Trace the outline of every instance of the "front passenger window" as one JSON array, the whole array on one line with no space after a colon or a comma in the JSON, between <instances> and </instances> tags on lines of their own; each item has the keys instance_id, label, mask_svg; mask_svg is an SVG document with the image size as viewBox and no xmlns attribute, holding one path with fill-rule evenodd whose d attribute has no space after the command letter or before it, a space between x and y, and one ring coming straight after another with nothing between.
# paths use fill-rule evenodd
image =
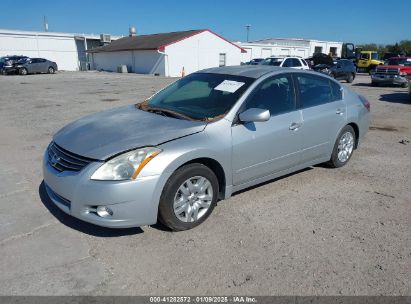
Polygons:
<instances>
[{"instance_id":1,"label":"front passenger window","mask_svg":"<svg viewBox=\"0 0 411 304\"><path fill-rule=\"evenodd\" d=\"M295 110L295 98L292 83L291 77L288 75L279 75L265 80L254 90L252 94L246 102L246 109L255 108L266 109L270 111L271 116L293 111Z\"/></svg>"}]
</instances>

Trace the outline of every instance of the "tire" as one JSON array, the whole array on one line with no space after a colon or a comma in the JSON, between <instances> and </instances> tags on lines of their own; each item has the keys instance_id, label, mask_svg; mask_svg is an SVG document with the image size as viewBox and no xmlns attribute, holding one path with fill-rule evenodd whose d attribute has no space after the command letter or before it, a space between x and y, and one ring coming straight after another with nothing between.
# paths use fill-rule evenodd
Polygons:
<instances>
[{"instance_id":1,"label":"tire","mask_svg":"<svg viewBox=\"0 0 411 304\"><path fill-rule=\"evenodd\" d=\"M55 69L54 68L50 66L48 69L48 74L54 74L55 73Z\"/></svg>"},{"instance_id":2,"label":"tire","mask_svg":"<svg viewBox=\"0 0 411 304\"><path fill-rule=\"evenodd\" d=\"M22 68L19 70L19 74L24 76L28 74L28 72L26 68Z\"/></svg>"},{"instance_id":3,"label":"tire","mask_svg":"<svg viewBox=\"0 0 411 304\"><path fill-rule=\"evenodd\" d=\"M402 84L401 85L402 88L407 88L408 86L408 84L406 83L404 83Z\"/></svg>"},{"instance_id":4,"label":"tire","mask_svg":"<svg viewBox=\"0 0 411 304\"><path fill-rule=\"evenodd\" d=\"M206 166L198 163L194 163L183 166L174 172L167 182L163 190L160 200L158 213L160 222L174 231L181 231L191 229L199 225L206 220L213 210L216 204L219 192L219 186L217 178L213 171ZM207 199L201 200L201 196ZM206 188L206 192L201 190ZM198 218L195 219L197 213Z\"/></svg>"},{"instance_id":5,"label":"tire","mask_svg":"<svg viewBox=\"0 0 411 304\"><path fill-rule=\"evenodd\" d=\"M379 86L378 83L374 82L371 82L371 86L375 87Z\"/></svg>"},{"instance_id":6,"label":"tire","mask_svg":"<svg viewBox=\"0 0 411 304\"><path fill-rule=\"evenodd\" d=\"M356 146L356 136L354 130L351 126L348 125L343 128L339 134L335 143L331 157L327 165L333 168L338 168L343 166L347 164L351 157Z\"/></svg>"},{"instance_id":7,"label":"tire","mask_svg":"<svg viewBox=\"0 0 411 304\"><path fill-rule=\"evenodd\" d=\"M355 77L353 73L349 73L349 75L348 75L346 80L348 84L349 83L352 83L354 79L354 77Z\"/></svg>"}]
</instances>

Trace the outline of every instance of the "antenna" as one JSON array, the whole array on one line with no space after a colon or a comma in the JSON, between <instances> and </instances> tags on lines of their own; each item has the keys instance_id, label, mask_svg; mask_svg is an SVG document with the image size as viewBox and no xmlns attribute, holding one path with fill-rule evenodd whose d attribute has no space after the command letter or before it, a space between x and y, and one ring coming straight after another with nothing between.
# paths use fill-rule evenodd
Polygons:
<instances>
[{"instance_id":1,"label":"antenna","mask_svg":"<svg viewBox=\"0 0 411 304\"><path fill-rule=\"evenodd\" d=\"M46 32L48 32L48 23L47 18L48 17L44 16L44 22L43 20L44 30Z\"/></svg>"},{"instance_id":2,"label":"antenna","mask_svg":"<svg viewBox=\"0 0 411 304\"><path fill-rule=\"evenodd\" d=\"M245 26L247 33L247 40L245 41L249 42L249 34L251 26L252 25L249 24L245 25Z\"/></svg>"}]
</instances>

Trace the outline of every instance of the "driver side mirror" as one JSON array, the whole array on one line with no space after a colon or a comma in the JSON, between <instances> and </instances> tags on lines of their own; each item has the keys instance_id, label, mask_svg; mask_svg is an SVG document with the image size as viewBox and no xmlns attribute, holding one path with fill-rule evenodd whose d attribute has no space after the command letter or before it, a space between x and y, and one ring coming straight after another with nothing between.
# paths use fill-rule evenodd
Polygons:
<instances>
[{"instance_id":1,"label":"driver side mirror","mask_svg":"<svg viewBox=\"0 0 411 304\"><path fill-rule=\"evenodd\" d=\"M270 111L265 109L253 108L251 108L239 114L239 120L242 122L264 122L269 120L270 118Z\"/></svg>"}]
</instances>

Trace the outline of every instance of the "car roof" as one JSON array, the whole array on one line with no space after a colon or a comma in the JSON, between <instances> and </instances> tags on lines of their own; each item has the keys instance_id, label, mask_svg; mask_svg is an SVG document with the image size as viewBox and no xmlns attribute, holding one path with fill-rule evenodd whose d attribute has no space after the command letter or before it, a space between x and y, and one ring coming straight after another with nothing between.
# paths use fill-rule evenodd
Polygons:
<instances>
[{"instance_id":1,"label":"car roof","mask_svg":"<svg viewBox=\"0 0 411 304\"><path fill-rule=\"evenodd\" d=\"M242 76L256 79L261 77L269 73L277 71L284 71L285 68L271 66L261 65L245 65L241 66L230 66L215 68L211 68L199 71L197 73L207 73L224 74L236 76Z\"/></svg>"},{"instance_id":2,"label":"car roof","mask_svg":"<svg viewBox=\"0 0 411 304\"><path fill-rule=\"evenodd\" d=\"M295 72L306 73L322 76L325 76L321 74L316 72L302 70L298 70L290 68L273 66L263 65L243 65L239 66L230 66L215 68L211 68L199 71L196 73L205 73L224 74L236 76L242 76L257 79L263 76L271 73L274 74L278 74L282 72L295 73Z\"/></svg>"}]
</instances>

